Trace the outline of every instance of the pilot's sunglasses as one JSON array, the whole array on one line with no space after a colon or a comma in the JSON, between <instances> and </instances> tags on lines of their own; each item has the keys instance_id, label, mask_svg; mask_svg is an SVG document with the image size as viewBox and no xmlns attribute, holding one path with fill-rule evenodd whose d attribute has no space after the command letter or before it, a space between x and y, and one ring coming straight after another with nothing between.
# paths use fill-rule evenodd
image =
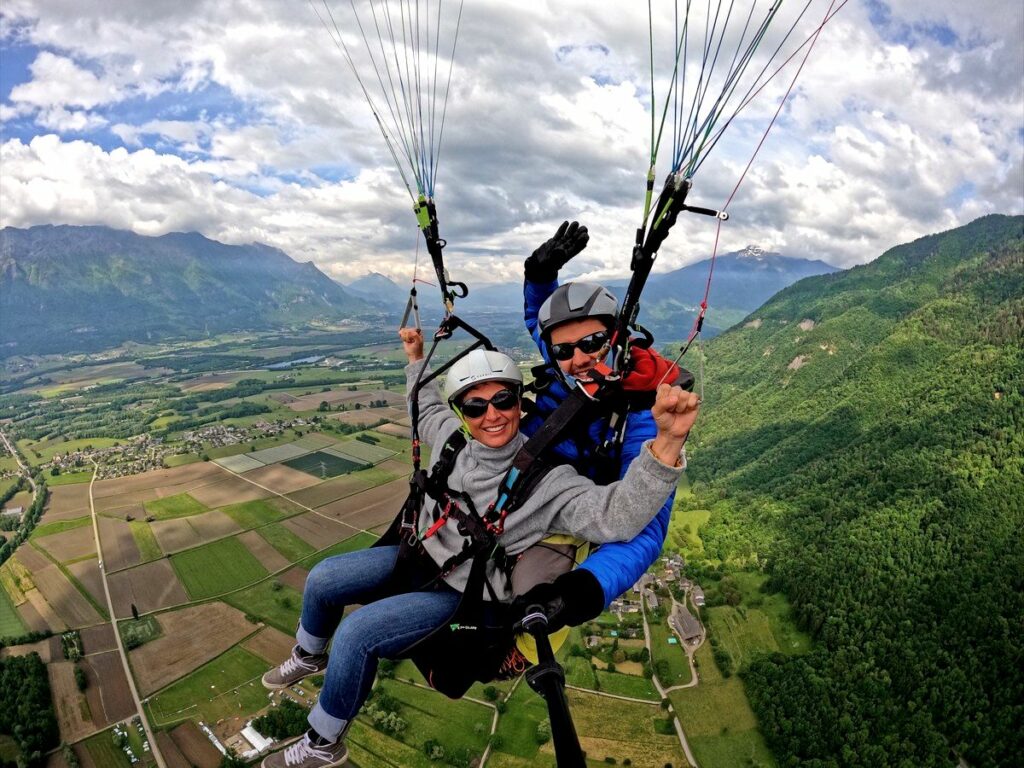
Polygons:
<instances>
[{"instance_id":1,"label":"pilot's sunglasses","mask_svg":"<svg viewBox=\"0 0 1024 768\"><path fill-rule=\"evenodd\" d=\"M609 333L605 331L598 331L576 341L549 345L550 352L556 360L565 361L572 359L577 348L586 354L593 354L602 350L609 342Z\"/></svg>"},{"instance_id":2,"label":"pilot's sunglasses","mask_svg":"<svg viewBox=\"0 0 1024 768\"><path fill-rule=\"evenodd\" d=\"M460 411L468 418L479 418L487 412L489 406L493 405L498 411L508 411L519 407L519 395L508 389L502 389L489 399L475 397L464 400L459 406Z\"/></svg>"}]
</instances>

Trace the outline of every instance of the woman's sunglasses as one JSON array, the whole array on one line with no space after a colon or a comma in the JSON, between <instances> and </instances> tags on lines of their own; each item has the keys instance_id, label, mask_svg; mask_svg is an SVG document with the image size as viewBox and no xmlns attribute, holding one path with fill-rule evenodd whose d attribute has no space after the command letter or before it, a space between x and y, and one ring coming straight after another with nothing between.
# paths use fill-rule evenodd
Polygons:
<instances>
[{"instance_id":1,"label":"woman's sunglasses","mask_svg":"<svg viewBox=\"0 0 1024 768\"><path fill-rule=\"evenodd\" d=\"M549 344L550 353L557 361L566 361L572 359L577 348L586 354L593 354L599 352L608 345L610 336L607 331L598 331L573 342L568 342L556 344Z\"/></svg>"},{"instance_id":2,"label":"woman's sunglasses","mask_svg":"<svg viewBox=\"0 0 1024 768\"><path fill-rule=\"evenodd\" d=\"M508 389L502 389L489 399L477 397L469 398L461 402L458 407L464 416L468 418L480 418L487 412L489 406L493 405L498 411L508 411L519 407L520 398L518 394Z\"/></svg>"}]
</instances>

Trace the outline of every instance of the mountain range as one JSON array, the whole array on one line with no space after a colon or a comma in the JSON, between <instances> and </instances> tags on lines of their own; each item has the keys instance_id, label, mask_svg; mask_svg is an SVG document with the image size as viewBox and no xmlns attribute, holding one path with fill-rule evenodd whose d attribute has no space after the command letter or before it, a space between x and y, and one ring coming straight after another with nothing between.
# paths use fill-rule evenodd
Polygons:
<instances>
[{"instance_id":1,"label":"mountain range","mask_svg":"<svg viewBox=\"0 0 1024 768\"><path fill-rule=\"evenodd\" d=\"M371 307L322 273L313 263L297 263L280 250L259 244L238 246L221 244L196 233L175 233L153 238L103 227L39 226L28 229L4 228L0 234L0 356L96 350L129 340L140 341L180 337L199 337L228 331L297 328L319 321L339 321Z\"/></svg>"},{"instance_id":2,"label":"mountain range","mask_svg":"<svg viewBox=\"0 0 1024 768\"><path fill-rule=\"evenodd\" d=\"M833 273L839 269L819 260L789 258L777 253L769 253L754 244L740 251L719 255L716 260L708 313L704 328L705 335L711 337L732 325L782 289L805 277ZM710 263L708 259L669 272L652 274L645 288L641 305L640 321L660 337L677 338L688 331L704 294ZM467 316L499 313L516 319L522 311L522 284L517 282L471 286L469 296L458 301L458 309ZM373 272L347 284L346 289L368 301L390 308L404 308L409 291L380 273ZM430 287L420 288L421 312L434 313L437 303ZM625 294L628 280L619 279L606 282L607 287L620 297Z\"/></svg>"}]
</instances>

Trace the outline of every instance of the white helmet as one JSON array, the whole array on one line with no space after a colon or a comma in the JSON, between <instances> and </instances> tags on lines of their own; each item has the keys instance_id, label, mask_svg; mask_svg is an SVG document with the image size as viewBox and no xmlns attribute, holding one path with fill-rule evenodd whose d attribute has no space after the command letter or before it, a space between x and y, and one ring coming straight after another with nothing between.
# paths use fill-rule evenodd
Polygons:
<instances>
[{"instance_id":1,"label":"white helmet","mask_svg":"<svg viewBox=\"0 0 1024 768\"><path fill-rule=\"evenodd\" d=\"M448 372L444 386L444 395L450 405L460 395L477 384L489 381L500 381L514 385L518 389L523 385L523 377L517 365L505 354L495 351L480 349L475 349L454 364Z\"/></svg>"}]
</instances>

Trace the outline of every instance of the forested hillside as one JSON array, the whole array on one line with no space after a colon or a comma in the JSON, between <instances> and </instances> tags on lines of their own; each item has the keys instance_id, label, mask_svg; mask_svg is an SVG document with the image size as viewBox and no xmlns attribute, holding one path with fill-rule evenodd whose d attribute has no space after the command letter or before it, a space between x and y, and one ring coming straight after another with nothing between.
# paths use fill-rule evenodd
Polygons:
<instances>
[{"instance_id":1,"label":"forested hillside","mask_svg":"<svg viewBox=\"0 0 1024 768\"><path fill-rule=\"evenodd\" d=\"M743 672L747 691L781 766L947 766L962 756L971 766L1017 766L1024 751L1024 534L1024 217L988 216L964 227L892 249L872 263L845 273L809 278L788 288L734 329L709 344L705 408L689 474L718 500L705 539L713 553L769 570L772 587L786 591L803 626L818 640L811 655L763 657Z\"/></svg>"}]
</instances>

